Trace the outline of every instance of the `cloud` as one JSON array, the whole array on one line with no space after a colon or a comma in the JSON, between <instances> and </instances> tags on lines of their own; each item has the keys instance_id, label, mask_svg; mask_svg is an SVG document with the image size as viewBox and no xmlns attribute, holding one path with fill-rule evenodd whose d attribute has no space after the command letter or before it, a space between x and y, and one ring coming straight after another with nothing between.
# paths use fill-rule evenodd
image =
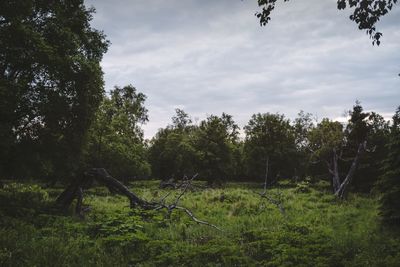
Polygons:
<instances>
[{"instance_id":1,"label":"cloud","mask_svg":"<svg viewBox=\"0 0 400 267\"><path fill-rule=\"evenodd\" d=\"M400 30L396 26L400 11L398 6L377 25L384 34L381 47L374 47L365 32L358 30L356 24L348 19L349 11L337 11L335 0L325 1L292 1L278 5L268 27L260 27L254 14L258 10L256 1L249 0L241 1L237 0L205 1L186 0L118 1L94 0L85 2L97 9L93 22L95 28L104 30L112 44L102 63L108 90L117 85L132 84L148 96L146 105L149 110L150 122L144 126L146 138L153 136L158 128L167 126L176 107L182 107L193 117L203 118L208 114L230 113L242 127L246 124L252 114L259 112L281 112L293 119L300 109L317 114L319 118L325 117L336 118L342 116L344 110L350 109L356 99L360 100L365 108L384 114L393 114L400 98L400 79L397 75L400 71Z\"/></svg>"}]
</instances>

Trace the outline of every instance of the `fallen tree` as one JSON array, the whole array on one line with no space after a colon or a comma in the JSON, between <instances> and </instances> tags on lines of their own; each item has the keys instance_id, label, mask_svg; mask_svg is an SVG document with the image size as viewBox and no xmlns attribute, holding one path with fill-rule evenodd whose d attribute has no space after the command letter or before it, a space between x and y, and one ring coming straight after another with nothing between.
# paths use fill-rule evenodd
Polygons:
<instances>
[{"instance_id":1,"label":"fallen tree","mask_svg":"<svg viewBox=\"0 0 400 267\"><path fill-rule=\"evenodd\" d=\"M197 174L190 179L186 179L182 190L173 203L167 204L165 200L170 195L171 191L161 198L160 201L148 201L139 197L118 180L113 177L103 168L94 168L82 174L84 175L75 180L60 194L56 200L57 206L65 210L69 208L75 199L78 199L75 208L76 214L82 218L84 217L84 213L87 209L83 209L83 194L85 190L93 186L94 181L96 181L100 184L106 186L110 192L122 195L129 199L131 208L140 208L148 210L159 210L166 209L169 217L172 212L175 209L184 211L191 219L197 223L206 225L214 228L218 230L222 230L215 225L199 219L187 208L178 205L180 200L182 197L192 185L192 181L197 177Z\"/></svg>"}]
</instances>

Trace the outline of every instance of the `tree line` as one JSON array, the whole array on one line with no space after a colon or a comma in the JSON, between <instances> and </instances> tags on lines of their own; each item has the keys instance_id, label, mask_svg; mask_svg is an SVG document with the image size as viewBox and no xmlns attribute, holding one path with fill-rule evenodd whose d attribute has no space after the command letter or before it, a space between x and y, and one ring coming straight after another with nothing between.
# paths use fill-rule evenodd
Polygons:
<instances>
[{"instance_id":1,"label":"tree line","mask_svg":"<svg viewBox=\"0 0 400 267\"><path fill-rule=\"evenodd\" d=\"M139 178L152 178L176 181L186 176L190 177L197 174L211 186L220 185L228 181L261 182L271 185L282 179L288 179L294 182L299 182L305 179L330 181L333 193L342 199L348 190L364 193L385 192L382 200L388 204L387 217L399 218L399 184L400 164L399 159L400 105L397 109L391 122L376 112L366 112L358 100L348 112L348 120L344 123L326 118L317 121L312 114L300 111L295 119L291 120L281 113L259 113L252 115L240 135L240 128L230 114L210 115L196 124L183 109L176 109L169 125L160 129L151 140L145 140L140 126L148 121L147 110L144 105L145 96L130 85L121 88L117 87L105 96L95 116L95 121L90 130L84 163L89 166L97 165L107 168L110 172L126 181Z\"/></svg>"}]
</instances>

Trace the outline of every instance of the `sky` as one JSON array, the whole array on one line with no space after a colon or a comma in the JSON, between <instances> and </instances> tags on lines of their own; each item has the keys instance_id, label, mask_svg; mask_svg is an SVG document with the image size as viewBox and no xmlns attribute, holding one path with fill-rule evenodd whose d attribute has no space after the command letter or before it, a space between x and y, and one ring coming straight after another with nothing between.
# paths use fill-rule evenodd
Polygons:
<instances>
[{"instance_id":1,"label":"sky","mask_svg":"<svg viewBox=\"0 0 400 267\"><path fill-rule=\"evenodd\" d=\"M300 110L313 113L316 119L328 118L344 120L345 111L351 109L356 100L360 101L365 110L377 112L389 119L400 104L400 46L400 3L376 25L383 34L381 46L374 46L366 33L358 29L356 24L349 19L350 10L340 11L336 9L336 0L294 0L278 4L268 25L262 28L254 14L260 10L255 0L91 0L85 2L86 6L92 6L97 10L91 25L98 30L103 30L111 44L101 64L104 72L105 88L108 92L112 87L131 84L147 96L145 105L149 112L149 122L143 126L145 137L150 138L161 128L169 125L177 107L183 109L197 122L212 114L219 115L223 112L230 114L241 127L245 126L253 113L282 113L293 120Z\"/></svg>"}]
</instances>

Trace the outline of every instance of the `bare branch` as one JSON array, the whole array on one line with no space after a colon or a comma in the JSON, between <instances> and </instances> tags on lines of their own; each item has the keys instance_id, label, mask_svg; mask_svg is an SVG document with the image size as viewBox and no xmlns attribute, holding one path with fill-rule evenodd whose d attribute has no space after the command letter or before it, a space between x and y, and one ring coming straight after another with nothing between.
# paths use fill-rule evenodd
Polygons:
<instances>
[{"instance_id":1,"label":"bare branch","mask_svg":"<svg viewBox=\"0 0 400 267\"><path fill-rule=\"evenodd\" d=\"M195 217L191 211L186 208L179 206L175 206L176 209L179 209L185 211L188 216L194 221L197 223L206 225L214 228L220 231L224 231L223 230L215 225L212 224L205 221L200 220Z\"/></svg>"},{"instance_id":2,"label":"bare branch","mask_svg":"<svg viewBox=\"0 0 400 267\"><path fill-rule=\"evenodd\" d=\"M187 181L185 187L180 194L176 199L174 205L177 205L181 197L184 195L191 184L191 183L198 175L198 173L196 173L191 179Z\"/></svg>"},{"instance_id":3,"label":"bare branch","mask_svg":"<svg viewBox=\"0 0 400 267\"><path fill-rule=\"evenodd\" d=\"M106 186L112 191L124 195L130 200L131 208L138 206L144 209L150 209L157 210L166 209L169 216L174 209L184 210L191 219L197 223L206 225L222 231L219 227L205 221L200 220L194 216L190 210L184 207L177 205L184 194L186 193L192 182L199 174L195 174L191 179L185 179L182 182L185 186L181 193L177 197L173 203L168 205L164 203L166 199L172 192L168 192L159 202L150 202L140 198L137 196L118 180L114 178L103 168L99 168L95 169L92 169L86 173L81 179L73 181L59 196L56 201L59 205L65 209L69 207L75 198L77 198L76 213L83 217L84 210L82 209L83 195L83 187L87 188L91 185L92 180L95 179Z\"/></svg>"}]
</instances>

